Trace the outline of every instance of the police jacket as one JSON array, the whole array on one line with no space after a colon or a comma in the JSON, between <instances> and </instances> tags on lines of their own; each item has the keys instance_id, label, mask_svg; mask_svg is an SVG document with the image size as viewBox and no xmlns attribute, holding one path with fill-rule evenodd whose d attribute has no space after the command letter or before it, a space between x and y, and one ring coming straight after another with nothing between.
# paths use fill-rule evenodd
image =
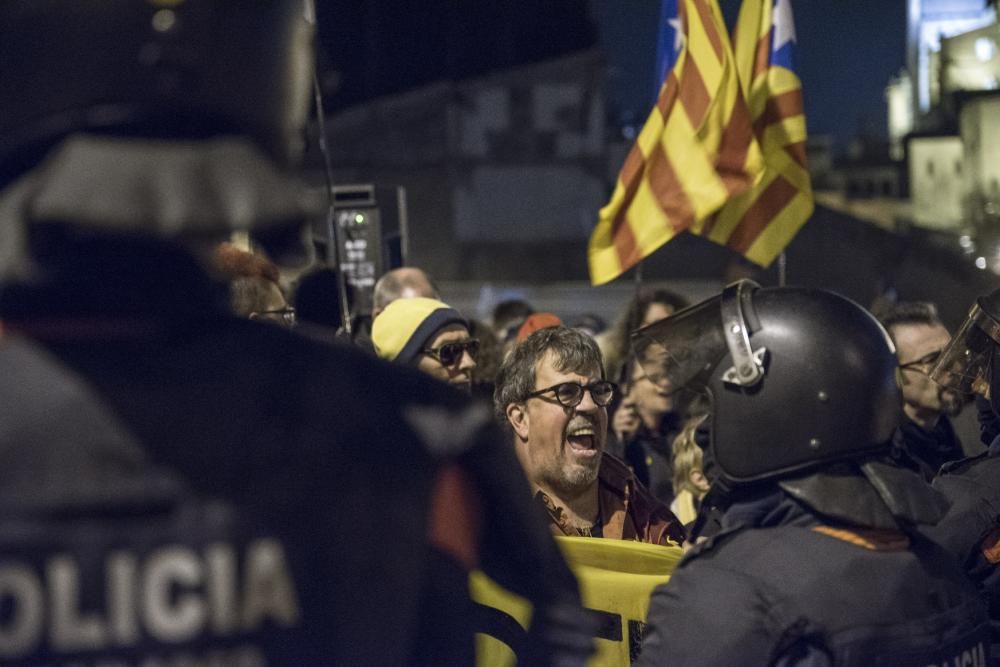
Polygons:
<instances>
[{"instance_id":1,"label":"police jacket","mask_svg":"<svg viewBox=\"0 0 1000 667\"><path fill-rule=\"evenodd\" d=\"M997 438L983 454L944 465L932 485L948 498L951 504L948 512L939 524L930 532L956 559L978 586L989 607L990 616L995 629L994 643L1000 643L1000 574L996 565L1000 562L1000 438Z\"/></svg>"},{"instance_id":2,"label":"police jacket","mask_svg":"<svg viewBox=\"0 0 1000 667\"><path fill-rule=\"evenodd\" d=\"M808 485L788 490L773 486L730 506L723 520L723 532L691 550L666 584L654 590L642 652L642 664L713 665L750 664L922 665L951 664L986 665L989 644L985 612L973 588L945 552L916 533L889 526L852 524L817 511L817 493L805 500L800 495ZM841 477L826 488L861 488L859 481ZM830 512L838 516L852 502L846 495Z\"/></svg>"},{"instance_id":3,"label":"police jacket","mask_svg":"<svg viewBox=\"0 0 1000 667\"><path fill-rule=\"evenodd\" d=\"M34 280L6 284L0 292L0 595L4 599L0 664L178 664L275 665L451 663L471 660L472 644L464 555L544 609L548 601L572 609L576 585L543 523L536 518L524 477L504 440L467 409L463 397L418 372L380 362L357 350L317 343L271 325L235 319L223 311L224 296L185 251L135 234L80 233L72 226L22 230L42 268ZM0 217L44 209L46 202L80 202L60 210L84 220L137 212L115 208L129 175L107 180L117 193L87 197L73 184L80 167L65 173L42 170L27 187L13 186L0 195ZM460 464L480 498L481 523L496 527L476 539L472 520L466 535L449 536L465 550L432 543L432 506L443 469ZM213 216L212 202L177 202L176 180L149 178L138 184L127 207L150 206L149 217L191 209ZM239 193L216 193L218 202L242 202ZM0 225L7 230L20 221L7 218Z\"/></svg>"}]
</instances>

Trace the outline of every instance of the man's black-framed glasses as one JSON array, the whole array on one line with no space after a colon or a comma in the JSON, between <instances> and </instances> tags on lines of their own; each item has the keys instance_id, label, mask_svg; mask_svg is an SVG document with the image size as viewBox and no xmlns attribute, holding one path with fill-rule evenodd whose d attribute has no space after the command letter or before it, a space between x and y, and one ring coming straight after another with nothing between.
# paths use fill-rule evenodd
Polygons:
<instances>
[{"instance_id":1,"label":"man's black-framed glasses","mask_svg":"<svg viewBox=\"0 0 1000 667\"><path fill-rule=\"evenodd\" d=\"M914 370L923 374L927 375L932 367L938 360L944 351L939 349L931 352L918 359L899 365L899 370Z\"/></svg>"},{"instance_id":2,"label":"man's black-framed glasses","mask_svg":"<svg viewBox=\"0 0 1000 667\"><path fill-rule=\"evenodd\" d=\"M460 362L466 351L475 362L479 349L480 341L474 338L470 338L463 341L451 342L445 343L437 348L424 348L422 352L438 361L442 366L449 367L454 366Z\"/></svg>"},{"instance_id":3,"label":"man's black-framed glasses","mask_svg":"<svg viewBox=\"0 0 1000 667\"><path fill-rule=\"evenodd\" d=\"M595 404L601 407L605 407L612 402L615 396L617 387L614 383L606 380L596 380L586 385L575 382L563 382L528 394L526 398L538 397L545 393L552 392L559 403L565 407L574 408L582 401L585 391L589 391Z\"/></svg>"}]
</instances>

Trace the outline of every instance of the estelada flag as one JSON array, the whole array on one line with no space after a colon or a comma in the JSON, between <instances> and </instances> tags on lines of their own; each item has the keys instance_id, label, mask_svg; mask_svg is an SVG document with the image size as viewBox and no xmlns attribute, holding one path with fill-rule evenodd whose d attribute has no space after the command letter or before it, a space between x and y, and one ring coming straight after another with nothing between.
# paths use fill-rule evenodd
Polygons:
<instances>
[{"instance_id":1,"label":"estelada flag","mask_svg":"<svg viewBox=\"0 0 1000 667\"><path fill-rule=\"evenodd\" d=\"M762 176L751 189L734 197L703 227L702 234L713 241L730 248L762 266L767 266L780 254L811 215L814 207L810 178L806 165L806 128L800 80L792 67L796 38L790 0L743 0L734 37L737 68L753 121L754 133L763 152L766 168Z\"/></svg>"},{"instance_id":2,"label":"estelada flag","mask_svg":"<svg viewBox=\"0 0 1000 667\"><path fill-rule=\"evenodd\" d=\"M664 81L655 106L628 155L609 203L600 211L598 224L591 236L588 252L592 284L603 284L615 278L685 229L701 234L704 223L731 198L752 188L763 169L763 159L753 131L749 109L739 82L732 47L716 0L676 0L676 17L666 19L676 27L676 58Z\"/></svg>"}]
</instances>

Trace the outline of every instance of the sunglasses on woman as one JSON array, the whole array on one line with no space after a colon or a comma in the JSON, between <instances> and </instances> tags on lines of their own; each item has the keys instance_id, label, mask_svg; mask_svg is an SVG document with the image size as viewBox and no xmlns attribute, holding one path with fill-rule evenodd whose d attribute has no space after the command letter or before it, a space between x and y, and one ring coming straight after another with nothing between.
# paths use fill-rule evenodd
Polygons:
<instances>
[{"instance_id":1,"label":"sunglasses on woman","mask_svg":"<svg viewBox=\"0 0 1000 667\"><path fill-rule=\"evenodd\" d=\"M475 362L479 349L480 341L474 338L470 338L463 341L446 343L436 348L424 348L422 352L438 361L442 366L449 367L454 366L460 362L466 351Z\"/></svg>"}]
</instances>

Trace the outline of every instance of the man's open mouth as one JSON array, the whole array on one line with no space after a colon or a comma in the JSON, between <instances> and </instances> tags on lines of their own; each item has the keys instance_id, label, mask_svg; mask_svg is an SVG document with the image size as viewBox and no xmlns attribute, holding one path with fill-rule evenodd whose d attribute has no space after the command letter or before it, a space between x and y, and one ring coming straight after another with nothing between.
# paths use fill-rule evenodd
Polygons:
<instances>
[{"instance_id":1,"label":"man's open mouth","mask_svg":"<svg viewBox=\"0 0 1000 667\"><path fill-rule=\"evenodd\" d=\"M574 427L568 432L566 440L570 448L576 453L584 455L595 455L597 453L597 443L595 431L592 425Z\"/></svg>"}]
</instances>

